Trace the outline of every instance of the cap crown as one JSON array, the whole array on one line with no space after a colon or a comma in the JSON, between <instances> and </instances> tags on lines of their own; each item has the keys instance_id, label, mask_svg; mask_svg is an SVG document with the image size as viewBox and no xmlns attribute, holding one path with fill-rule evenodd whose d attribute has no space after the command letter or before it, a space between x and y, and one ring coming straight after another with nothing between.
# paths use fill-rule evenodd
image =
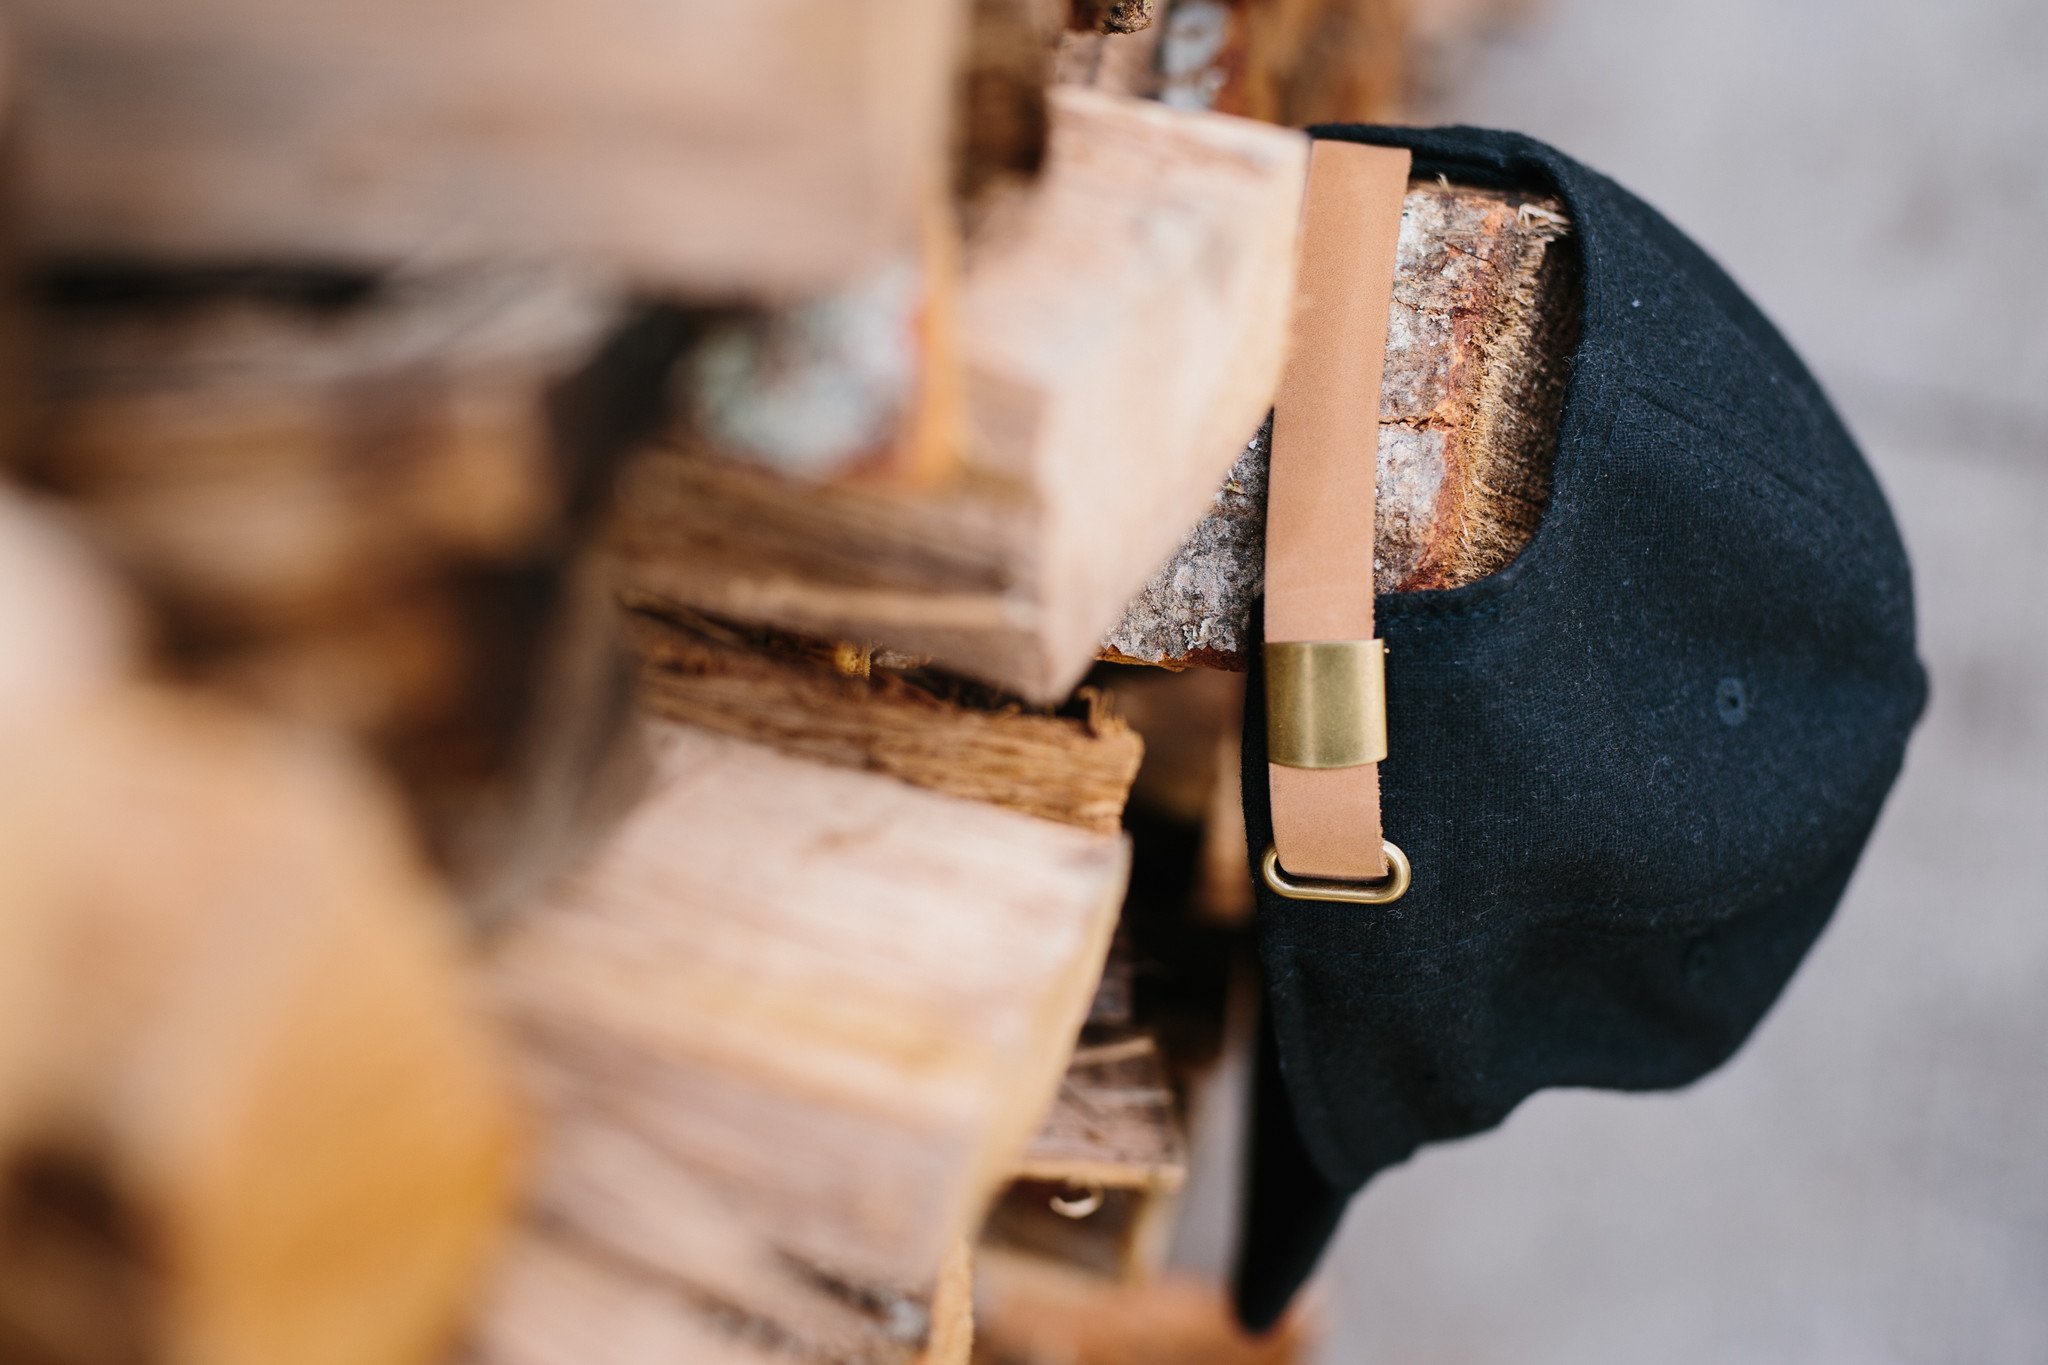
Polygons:
<instances>
[{"instance_id":1,"label":"cap crown","mask_svg":"<svg viewBox=\"0 0 2048 1365\"><path fill-rule=\"evenodd\" d=\"M1774 1000L1837 902L1895 774L1924 698L1906 557L1882 493L1851 438L1799 358L1718 266L1653 210L1606 178L1529 137L1461 128L1425 130L1344 126L1315 128L1315 135L1411 147L1417 174L1554 194L1566 204L1583 270L1583 316L1562 416L1551 499L1534 539L1502 573L1456 590L1382 596L1378 609L1388 647L1389 756L1381 768L1386 834L1410 854L1414 884L1401 902L1379 910L1262 897L1257 935L1289 1110L1322 1183L1347 1191L1425 1142L1491 1127L1532 1091L1549 1086L1666 1087L1691 1081L1729 1056ZM1256 688L1247 726L1245 797L1252 850L1268 843L1262 720Z\"/></svg>"}]
</instances>

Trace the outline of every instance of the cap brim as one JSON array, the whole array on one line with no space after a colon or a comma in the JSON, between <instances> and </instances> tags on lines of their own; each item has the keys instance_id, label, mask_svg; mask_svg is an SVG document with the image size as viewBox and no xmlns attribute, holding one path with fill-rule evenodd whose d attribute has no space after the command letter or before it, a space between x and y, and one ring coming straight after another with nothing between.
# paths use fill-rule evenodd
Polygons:
<instances>
[{"instance_id":1,"label":"cap brim","mask_svg":"<svg viewBox=\"0 0 2048 1365\"><path fill-rule=\"evenodd\" d=\"M1278 1322L1310 1276L1339 1224L1352 1192L1334 1187L1320 1174L1303 1141L1281 1071L1275 1036L1262 1010L1259 1024L1245 1211L1234 1284L1236 1312L1246 1330L1260 1334Z\"/></svg>"}]
</instances>

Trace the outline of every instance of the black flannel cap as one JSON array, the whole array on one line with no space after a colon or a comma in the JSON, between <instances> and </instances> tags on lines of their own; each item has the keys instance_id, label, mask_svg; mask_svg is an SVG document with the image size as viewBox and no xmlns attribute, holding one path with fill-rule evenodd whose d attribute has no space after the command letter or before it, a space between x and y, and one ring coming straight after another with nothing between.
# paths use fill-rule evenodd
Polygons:
<instances>
[{"instance_id":1,"label":"black flannel cap","mask_svg":"<svg viewBox=\"0 0 2048 1365\"><path fill-rule=\"evenodd\" d=\"M1565 203L1581 258L1584 298L1546 513L1530 545L1501 573L1455 590L1382 595L1376 606L1387 657L1389 755L1381 768L1386 835L1410 855L1414 881L1403 900L1378 908L1281 899L1260 885L1256 940L1266 985L1248 1208L1236 1282L1239 1315L1254 1328L1277 1319L1320 1255L1353 1192L1422 1145L1497 1126L1523 1098L1544 1087L1666 1088L1690 1083L1732 1055L1776 998L1837 904L1896 773L1927 688L1915 651L1909 565L1879 486L1817 384L1777 332L1721 270L1661 216L1608 179L1535 140L1505 132L1333 125L1312 135L1411 148L1415 175L1554 194ZM1243 747L1246 820L1254 860L1271 843L1263 710L1255 665Z\"/></svg>"}]
</instances>

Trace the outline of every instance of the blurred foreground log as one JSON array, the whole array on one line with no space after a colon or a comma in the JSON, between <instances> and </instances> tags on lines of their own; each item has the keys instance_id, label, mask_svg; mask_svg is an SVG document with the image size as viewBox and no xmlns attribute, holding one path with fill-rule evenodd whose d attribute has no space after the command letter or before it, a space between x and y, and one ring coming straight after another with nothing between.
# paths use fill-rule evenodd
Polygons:
<instances>
[{"instance_id":1,"label":"blurred foreground log","mask_svg":"<svg viewBox=\"0 0 2048 1365\"><path fill-rule=\"evenodd\" d=\"M177 263L338 264L359 267L508 258L578 264L668 291L785 293L824 286L914 243L929 191L942 183L959 20L952 0L697 0L684 4L501 5L485 0L374 0L347 6L264 0L165 5L143 0L16 0L8 13L21 53L30 237L41 251Z\"/></svg>"},{"instance_id":2,"label":"blurred foreground log","mask_svg":"<svg viewBox=\"0 0 2048 1365\"><path fill-rule=\"evenodd\" d=\"M460 271L392 280L322 274L91 272L53 276L37 318L43 411L22 459L24 474L59 495L159 612L161 644L171 670L281 714L365 738L402 778L433 846L477 908L513 902L579 847L588 832L579 815L613 779L629 696L629 672L613 629L608 587L581 549L619 454L652 422L681 332L661 310L631 309L557 271Z\"/></svg>"},{"instance_id":3,"label":"blurred foreground log","mask_svg":"<svg viewBox=\"0 0 2048 1365\"><path fill-rule=\"evenodd\" d=\"M1576 329L1577 276L1567 225L1554 201L1489 190L1419 182L1409 189L1400 237L1385 379L1381 390L1376 555L1382 592L1457 587L1503 569L1534 533L1548 497L1550 470ZM1266 439L1263 431L1245 448L1206 516L1108 635L1103 656L1129 662L1238 669L1256 631L1250 612L1262 588Z\"/></svg>"},{"instance_id":4,"label":"blurred foreground log","mask_svg":"<svg viewBox=\"0 0 2048 1365\"><path fill-rule=\"evenodd\" d=\"M0 941L30 950L9 965L29 1066L0 1088L0 1359L58 1365L114 1365L135 1360L204 1361L211 1365L431 1365L453 1337L509 1206L521 1136L495 1057L471 1008L442 891L419 860L388 795L331 744L171 692L107 686L0 736Z\"/></svg>"},{"instance_id":5,"label":"blurred foreground log","mask_svg":"<svg viewBox=\"0 0 2048 1365\"><path fill-rule=\"evenodd\" d=\"M511 1365L631 1358L650 1341L696 1345L692 1361L752 1360L769 1344L801 1359L909 1360L931 1335L926 1310L943 1256L967 1236L1049 1100L1098 974L1127 873L1123 841L860 773L822 767L683 726L659 725L657 788L601 855L550 902L513 924L493 951L492 978L554 1121L521 1256L479 1332L479 1358ZM518 1288L521 1273L556 1281L556 1289Z\"/></svg>"},{"instance_id":6,"label":"blurred foreground log","mask_svg":"<svg viewBox=\"0 0 2048 1365\"><path fill-rule=\"evenodd\" d=\"M1081 677L1103 632L1198 514L1271 396L1284 339L1305 144L1297 134L1075 90L1056 91L1053 157L1035 193L1005 201L970 246L959 310L970 436L958 479L916 495L849 484L814 486L730 461L688 430L633 467L624 492L621 546L630 585L642 601L930 657L936 666L988 682L1036 703L1058 701Z\"/></svg>"}]
</instances>

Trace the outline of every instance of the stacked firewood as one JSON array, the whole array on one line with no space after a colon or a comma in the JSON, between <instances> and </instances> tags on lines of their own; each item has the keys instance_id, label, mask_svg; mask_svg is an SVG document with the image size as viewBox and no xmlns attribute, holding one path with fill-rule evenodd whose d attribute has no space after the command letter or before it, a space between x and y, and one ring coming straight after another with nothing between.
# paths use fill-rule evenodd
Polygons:
<instances>
[{"instance_id":1,"label":"stacked firewood","mask_svg":"<svg viewBox=\"0 0 2048 1365\"><path fill-rule=\"evenodd\" d=\"M1214 1289L1157 1278L1188 1156L1185 1116L1224 1034L1248 894L1235 806L1236 676L1256 635L1267 411L1285 353L1307 140L1282 123L1389 115L1401 91L1403 0L672 0L554 7L461 0L9 0L4 500L0 500L0 1361L280 1365L1293 1360L1306 1328L1254 1344L1233 1335ZM1380 558L1401 587L1454 587L1505 566L1541 515L1573 310L1569 223L1543 199L1428 180L1410 190L1382 412Z\"/></svg>"}]
</instances>

